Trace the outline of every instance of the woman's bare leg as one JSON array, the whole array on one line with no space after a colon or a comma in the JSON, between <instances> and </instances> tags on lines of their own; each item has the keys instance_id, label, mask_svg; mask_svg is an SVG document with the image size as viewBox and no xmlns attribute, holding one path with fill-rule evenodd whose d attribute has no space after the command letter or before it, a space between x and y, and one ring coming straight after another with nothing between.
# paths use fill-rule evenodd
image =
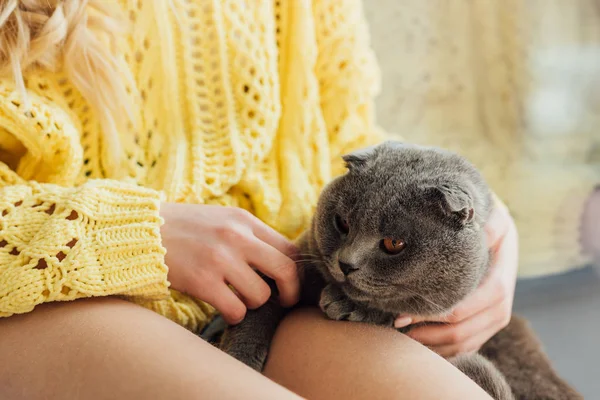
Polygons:
<instances>
[{"instance_id":1,"label":"woman's bare leg","mask_svg":"<svg viewBox=\"0 0 600 400\"><path fill-rule=\"evenodd\" d=\"M133 304L115 299L95 299L38 306L32 313L0 319L0 397L4 400L28 399L173 399L290 399L296 396L211 346L186 330L158 315Z\"/></svg>"},{"instance_id":2,"label":"woman's bare leg","mask_svg":"<svg viewBox=\"0 0 600 400\"><path fill-rule=\"evenodd\" d=\"M3 399L108 399L131 398L158 399L180 398L225 399L279 399L294 398L293 394L237 362L177 325L141 307L115 299L94 299L44 305L29 314L0 319L0 391ZM277 333L265 372L272 379L311 399L415 398L424 399L490 399L478 387L443 359L406 337L395 332L360 324L325 321L317 310L298 310L285 319Z\"/></svg>"},{"instance_id":3,"label":"woman's bare leg","mask_svg":"<svg viewBox=\"0 0 600 400\"><path fill-rule=\"evenodd\" d=\"M304 309L293 312L282 322L273 341L264 374L284 386L309 399L436 399L491 399L484 391L441 357L409 338L392 330L363 324L325 320L317 309Z\"/></svg>"}]
</instances>

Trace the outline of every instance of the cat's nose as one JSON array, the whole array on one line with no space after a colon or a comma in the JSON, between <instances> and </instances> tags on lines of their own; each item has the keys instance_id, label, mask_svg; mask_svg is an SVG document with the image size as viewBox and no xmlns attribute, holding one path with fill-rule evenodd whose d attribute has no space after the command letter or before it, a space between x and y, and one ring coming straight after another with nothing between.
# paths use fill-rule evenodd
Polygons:
<instances>
[{"instance_id":1,"label":"cat's nose","mask_svg":"<svg viewBox=\"0 0 600 400\"><path fill-rule=\"evenodd\" d=\"M358 268L351 264L343 262L344 261L338 260L338 263L341 270L345 276L349 275L350 273L355 271L359 269Z\"/></svg>"}]
</instances>

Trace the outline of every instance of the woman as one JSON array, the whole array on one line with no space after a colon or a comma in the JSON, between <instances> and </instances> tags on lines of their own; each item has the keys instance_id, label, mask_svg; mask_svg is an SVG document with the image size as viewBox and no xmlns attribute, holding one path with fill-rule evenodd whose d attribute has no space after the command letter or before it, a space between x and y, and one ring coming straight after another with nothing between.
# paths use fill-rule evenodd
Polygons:
<instances>
[{"instance_id":1,"label":"woman","mask_svg":"<svg viewBox=\"0 0 600 400\"><path fill-rule=\"evenodd\" d=\"M290 240L306 227L321 187L342 168L337 162L342 153L380 140L372 118L372 99L377 91L377 73L359 3L348 1L285 2L201 1L67 1L5 0L0 13L0 146L2 158L0 165L0 317L0 351L2 358L0 390L11 398L187 398L192 396L278 398L293 398L290 390L307 397L389 397L401 390L406 398L485 398L485 394L446 362L405 336L373 327L326 321L314 309L295 312L283 322L276 336L265 375L283 386L255 373L192 335L206 325L217 309L230 324L241 321L247 308L259 307L270 293L252 267L276 279L284 304L295 304L299 290ZM455 311L449 325L428 334L443 337L438 353L448 355L475 349L509 321L516 267L516 233L506 210L499 206L489 227L497 262L484 285ZM409 318L401 316L398 325L410 323ZM422 384L424 375L437 385Z\"/></svg>"}]
</instances>

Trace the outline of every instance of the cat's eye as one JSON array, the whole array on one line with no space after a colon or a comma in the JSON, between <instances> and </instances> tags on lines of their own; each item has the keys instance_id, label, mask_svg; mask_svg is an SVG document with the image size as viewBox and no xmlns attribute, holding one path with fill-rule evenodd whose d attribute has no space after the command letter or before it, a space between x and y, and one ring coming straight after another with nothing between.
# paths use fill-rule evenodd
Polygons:
<instances>
[{"instance_id":1,"label":"cat's eye","mask_svg":"<svg viewBox=\"0 0 600 400\"><path fill-rule=\"evenodd\" d=\"M406 246L406 242L401 239L386 238L382 240L380 245L383 251L384 251L388 254L393 255L398 254L404 250Z\"/></svg>"},{"instance_id":2,"label":"cat's eye","mask_svg":"<svg viewBox=\"0 0 600 400\"><path fill-rule=\"evenodd\" d=\"M335 225L338 231L343 234L347 234L349 231L349 225L346 219L342 218L340 215L336 214L335 217Z\"/></svg>"}]
</instances>

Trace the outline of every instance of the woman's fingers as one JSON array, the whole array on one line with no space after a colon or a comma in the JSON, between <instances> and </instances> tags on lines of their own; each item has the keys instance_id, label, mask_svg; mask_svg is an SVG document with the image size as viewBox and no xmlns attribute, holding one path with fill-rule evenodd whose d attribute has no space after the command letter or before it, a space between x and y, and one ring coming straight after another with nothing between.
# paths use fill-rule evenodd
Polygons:
<instances>
[{"instance_id":1,"label":"woman's fingers","mask_svg":"<svg viewBox=\"0 0 600 400\"><path fill-rule=\"evenodd\" d=\"M449 313L445 315L424 318L402 315L397 318L395 323L396 329L407 325L425 321L438 322L452 324L460 323L475 316L484 311L490 309L498 303L503 301L505 297L505 291L501 281L495 276L501 271L496 271L492 270L484 282L472 293L463 300Z\"/></svg>"},{"instance_id":2,"label":"woman's fingers","mask_svg":"<svg viewBox=\"0 0 600 400\"><path fill-rule=\"evenodd\" d=\"M229 288L225 282L216 281L210 285L212 287L211 291L206 293L203 300L210 304L218 310L227 323L233 325L239 323L244 319L246 312L246 307L240 298Z\"/></svg>"},{"instance_id":3,"label":"woman's fingers","mask_svg":"<svg viewBox=\"0 0 600 400\"><path fill-rule=\"evenodd\" d=\"M431 347L435 347L451 345L459 345L470 340L475 337L478 337L479 333L492 328L498 331L505 320L504 313L500 303L482 311L468 319L454 324L448 324L442 323L434 325L427 325L415 328L407 332L409 336L425 345Z\"/></svg>"},{"instance_id":4,"label":"woman's fingers","mask_svg":"<svg viewBox=\"0 0 600 400\"><path fill-rule=\"evenodd\" d=\"M297 247L284 236L263 222L252 214L248 213L247 216L249 220L252 231L257 238L276 249L281 253L290 258L295 258L297 251Z\"/></svg>"},{"instance_id":5,"label":"woman's fingers","mask_svg":"<svg viewBox=\"0 0 600 400\"><path fill-rule=\"evenodd\" d=\"M491 327L462 342L448 345L436 346L430 346L431 350L446 358L454 356L458 354L468 353L478 351L481 347L486 342L497 332L497 328Z\"/></svg>"},{"instance_id":6,"label":"woman's fingers","mask_svg":"<svg viewBox=\"0 0 600 400\"><path fill-rule=\"evenodd\" d=\"M298 301L299 297L300 286L297 268L295 261L281 252L277 249L258 239L251 242L254 251L247 252L247 262L275 281L279 292L281 303L285 308L293 305Z\"/></svg>"},{"instance_id":7,"label":"woman's fingers","mask_svg":"<svg viewBox=\"0 0 600 400\"><path fill-rule=\"evenodd\" d=\"M221 312L226 321L233 324L240 322L246 314L246 307L253 308L259 307L267 301L271 293L269 286L253 268L274 279L277 285L282 304L286 306L295 304L299 297L299 281L296 266L292 259L295 255L297 249L286 238L246 211L232 207L188 205L182 204L169 204L161 208L161 215L165 220L160 232L167 251L166 261L169 266L169 280L175 289L191 295L212 305Z\"/></svg>"},{"instance_id":8,"label":"woman's fingers","mask_svg":"<svg viewBox=\"0 0 600 400\"><path fill-rule=\"evenodd\" d=\"M255 309L263 305L269 298L271 294L271 291L267 283L245 262L242 261L231 265L229 270L225 276L226 281L233 286L249 309Z\"/></svg>"},{"instance_id":9,"label":"woman's fingers","mask_svg":"<svg viewBox=\"0 0 600 400\"><path fill-rule=\"evenodd\" d=\"M224 232L228 239L235 242L241 247L243 260L269 277L276 281L282 306L291 306L299 300L300 285L296 265L294 261L297 251L296 247L282 235L248 212L238 209L232 209L239 224L236 228L229 229ZM243 289L233 286L244 296ZM256 288L262 285L253 283ZM236 279L232 277L227 279Z\"/></svg>"}]
</instances>

